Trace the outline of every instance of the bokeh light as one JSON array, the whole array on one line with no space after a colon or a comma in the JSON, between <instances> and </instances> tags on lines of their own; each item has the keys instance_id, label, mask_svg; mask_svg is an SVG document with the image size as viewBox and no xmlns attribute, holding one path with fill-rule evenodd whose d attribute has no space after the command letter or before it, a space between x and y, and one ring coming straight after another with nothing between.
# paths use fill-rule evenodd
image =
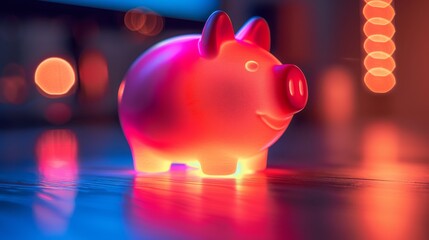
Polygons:
<instances>
[{"instance_id":1,"label":"bokeh light","mask_svg":"<svg viewBox=\"0 0 429 240\"><path fill-rule=\"evenodd\" d=\"M47 59L46 59L39 64L35 72L35 82L42 94L48 97L61 97L67 95L75 84L76 80L74 69L72 67L69 62L61 58L52 57Z\"/></svg>"},{"instance_id":2,"label":"bokeh light","mask_svg":"<svg viewBox=\"0 0 429 240\"><path fill-rule=\"evenodd\" d=\"M164 18L158 14L152 11L145 10L138 8L132 9L126 12L124 16L124 23L127 28L132 31L137 32L143 35L148 36L154 36L159 34L163 30L164 24Z\"/></svg>"},{"instance_id":3,"label":"bokeh light","mask_svg":"<svg viewBox=\"0 0 429 240\"><path fill-rule=\"evenodd\" d=\"M13 63L9 63L11 64L6 65L3 70L3 74L0 78L0 102L3 102L11 104L20 104L24 103L28 96L28 85L26 81L25 76L24 68L20 65Z\"/></svg>"},{"instance_id":4,"label":"bokeh light","mask_svg":"<svg viewBox=\"0 0 429 240\"><path fill-rule=\"evenodd\" d=\"M146 15L144 13L141 9L132 9L128 11L127 11L124 17L124 23L127 28L132 31L137 31L141 28L142 28L145 23L146 19Z\"/></svg>"},{"instance_id":5,"label":"bokeh light","mask_svg":"<svg viewBox=\"0 0 429 240\"><path fill-rule=\"evenodd\" d=\"M103 54L98 51L93 50L89 50L83 52L79 60L79 68L80 84L83 96L88 99L93 100L97 100L103 97L107 89L108 85L108 68L107 61Z\"/></svg>"},{"instance_id":6,"label":"bokeh light","mask_svg":"<svg viewBox=\"0 0 429 240\"><path fill-rule=\"evenodd\" d=\"M363 31L366 37L363 46L366 53L366 56L363 63L367 72L364 76L364 83L372 92L379 93L385 93L390 91L396 84L396 79L393 73L396 66L395 60L392 55L395 50L395 44L392 39L395 33L395 27L392 22L395 15L395 12L390 0L383 1L377 0L365 0L365 4L363 8L363 14L366 20L363 26Z\"/></svg>"},{"instance_id":7,"label":"bokeh light","mask_svg":"<svg viewBox=\"0 0 429 240\"><path fill-rule=\"evenodd\" d=\"M363 12L365 19L380 18L386 19L389 23L392 21L395 15L395 11L391 4L393 2L391 1L370 0L366 0L366 4L364 5Z\"/></svg>"},{"instance_id":8,"label":"bokeh light","mask_svg":"<svg viewBox=\"0 0 429 240\"><path fill-rule=\"evenodd\" d=\"M330 127L337 128L351 123L355 117L356 99L356 90L354 84L354 78L352 73L346 68L342 66L336 65L326 69L322 74L319 81L320 83L319 90L319 109L322 120Z\"/></svg>"},{"instance_id":9,"label":"bokeh light","mask_svg":"<svg viewBox=\"0 0 429 240\"><path fill-rule=\"evenodd\" d=\"M376 93L384 93L389 91L395 86L396 82L395 76L391 73L388 74L384 76L381 75L377 76L374 75L369 72L367 72L364 77L364 79L365 85L369 87L371 91L375 92Z\"/></svg>"},{"instance_id":10,"label":"bokeh light","mask_svg":"<svg viewBox=\"0 0 429 240\"><path fill-rule=\"evenodd\" d=\"M162 17L157 14L153 12L150 12L146 14L146 19L145 24L137 31L140 33L147 36L154 36L159 34L162 30L164 26L164 20Z\"/></svg>"}]
</instances>

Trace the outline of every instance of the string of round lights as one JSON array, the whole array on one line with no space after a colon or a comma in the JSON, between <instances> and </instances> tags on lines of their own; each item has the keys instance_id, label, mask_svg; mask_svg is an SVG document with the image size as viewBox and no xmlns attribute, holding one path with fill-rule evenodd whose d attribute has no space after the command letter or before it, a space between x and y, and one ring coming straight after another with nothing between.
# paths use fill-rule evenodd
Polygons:
<instances>
[{"instance_id":1,"label":"string of round lights","mask_svg":"<svg viewBox=\"0 0 429 240\"><path fill-rule=\"evenodd\" d=\"M365 19L363 30L366 38L363 44L363 47L366 53L363 63L365 67L366 71L364 78L365 85L373 92L378 93L385 93L390 91L396 84L396 80L393 72L396 67L396 64L393 55L396 48L393 39L392 39L395 33L395 27L392 22L395 15L395 11L392 5L392 0L364 0L363 15Z\"/></svg>"}]
</instances>

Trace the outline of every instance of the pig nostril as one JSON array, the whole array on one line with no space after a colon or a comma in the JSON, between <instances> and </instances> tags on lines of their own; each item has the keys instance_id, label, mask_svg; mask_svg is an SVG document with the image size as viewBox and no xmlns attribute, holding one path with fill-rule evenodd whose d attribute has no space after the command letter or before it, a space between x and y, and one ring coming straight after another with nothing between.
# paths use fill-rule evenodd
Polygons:
<instances>
[{"instance_id":1,"label":"pig nostril","mask_svg":"<svg viewBox=\"0 0 429 240\"><path fill-rule=\"evenodd\" d=\"M292 80L290 78L289 83L289 91L291 96L295 95L294 94L294 86L292 85L294 85Z\"/></svg>"},{"instance_id":2,"label":"pig nostril","mask_svg":"<svg viewBox=\"0 0 429 240\"><path fill-rule=\"evenodd\" d=\"M299 81L299 92L302 97L304 94L303 84L301 78Z\"/></svg>"}]
</instances>

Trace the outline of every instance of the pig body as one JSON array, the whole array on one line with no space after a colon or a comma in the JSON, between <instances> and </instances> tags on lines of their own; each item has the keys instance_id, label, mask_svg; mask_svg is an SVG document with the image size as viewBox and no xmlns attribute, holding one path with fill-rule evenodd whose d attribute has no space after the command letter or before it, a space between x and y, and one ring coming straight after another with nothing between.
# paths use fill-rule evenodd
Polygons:
<instances>
[{"instance_id":1,"label":"pig body","mask_svg":"<svg viewBox=\"0 0 429 240\"><path fill-rule=\"evenodd\" d=\"M226 175L235 173L238 167L245 172L263 170L266 165L268 147L272 145L283 133L289 124L294 114L305 106L307 99L307 87L304 75L295 65L281 64L269 51L270 38L268 24L261 18L251 19L235 36L229 18L224 12L218 11L210 16L201 35L190 35L173 38L160 43L146 52L135 62L126 75L124 90L119 103L119 112L121 124L131 149L136 170L142 172L156 172L167 171L173 162L186 163L194 166L199 164L203 172L210 175Z\"/></svg>"}]
</instances>

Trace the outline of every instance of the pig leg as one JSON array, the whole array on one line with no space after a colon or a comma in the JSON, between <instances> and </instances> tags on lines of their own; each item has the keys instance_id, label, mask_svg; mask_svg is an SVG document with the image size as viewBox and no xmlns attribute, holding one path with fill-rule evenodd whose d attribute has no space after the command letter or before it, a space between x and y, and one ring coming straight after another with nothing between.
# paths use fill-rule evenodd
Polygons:
<instances>
[{"instance_id":1,"label":"pig leg","mask_svg":"<svg viewBox=\"0 0 429 240\"><path fill-rule=\"evenodd\" d=\"M149 149L144 146L134 144L131 148L132 148L132 152L135 170L139 172L150 172L154 173L159 172L165 172L169 170L171 165L171 162L159 156L155 153Z\"/></svg>"},{"instance_id":2,"label":"pig leg","mask_svg":"<svg viewBox=\"0 0 429 240\"><path fill-rule=\"evenodd\" d=\"M200 161L201 168L203 173L209 175L227 175L234 174L236 171L237 163L237 159L225 157L220 157L214 156L212 157L208 157L201 160Z\"/></svg>"},{"instance_id":3,"label":"pig leg","mask_svg":"<svg viewBox=\"0 0 429 240\"><path fill-rule=\"evenodd\" d=\"M241 159L239 161L239 166L241 167L241 171L244 173L250 173L263 170L266 168L267 160L268 150L265 150L249 158Z\"/></svg>"}]
</instances>

